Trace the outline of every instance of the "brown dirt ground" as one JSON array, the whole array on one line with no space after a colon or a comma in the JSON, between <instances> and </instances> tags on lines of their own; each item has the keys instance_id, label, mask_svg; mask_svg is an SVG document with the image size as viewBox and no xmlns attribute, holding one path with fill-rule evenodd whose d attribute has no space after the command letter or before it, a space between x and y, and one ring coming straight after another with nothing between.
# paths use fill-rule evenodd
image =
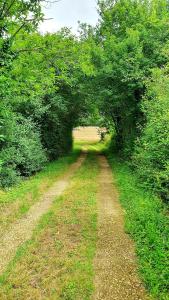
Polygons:
<instances>
[{"instance_id":1,"label":"brown dirt ground","mask_svg":"<svg viewBox=\"0 0 169 300\"><path fill-rule=\"evenodd\" d=\"M98 132L99 128L100 127L94 127L90 126L88 127L79 127L74 129L73 133L73 137L75 141L91 142L93 143L98 142L100 141L100 137Z\"/></svg>"},{"instance_id":2,"label":"brown dirt ground","mask_svg":"<svg viewBox=\"0 0 169 300\"><path fill-rule=\"evenodd\" d=\"M40 201L32 206L27 214L22 218L18 220L5 232L1 238L0 251L0 275L4 271L8 264L13 258L15 255L17 248L23 244L23 243L31 238L33 231L39 220L42 215L48 211L51 206L54 199L62 194L64 190L69 186L70 179L75 171L80 167L82 163L85 159L85 154L82 154L79 158L77 162L76 162L70 167L68 172L64 175L62 179L58 181L44 194Z\"/></svg>"},{"instance_id":3,"label":"brown dirt ground","mask_svg":"<svg viewBox=\"0 0 169 300\"><path fill-rule=\"evenodd\" d=\"M130 239L124 230L124 217L123 219L124 212L122 209L118 200L118 193L113 183L111 170L105 157L103 156L99 156L99 160L101 169L100 178L100 185L98 195L98 204L99 226L97 250L95 261L95 289L94 300L142 300L149 299L139 278L137 272L137 265L133 242Z\"/></svg>"}]
</instances>

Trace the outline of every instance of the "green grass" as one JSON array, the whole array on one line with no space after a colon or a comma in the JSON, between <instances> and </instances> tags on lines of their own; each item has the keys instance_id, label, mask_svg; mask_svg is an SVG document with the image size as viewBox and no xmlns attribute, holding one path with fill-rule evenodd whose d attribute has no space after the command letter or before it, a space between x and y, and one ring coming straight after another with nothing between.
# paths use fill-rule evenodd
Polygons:
<instances>
[{"instance_id":1,"label":"green grass","mask_svg":"<svg viewBox=\"0 0 169 300\"><path fill-rule=\"evenodd\" d=\"M0 230L3 230L10 224L18 218L25 214L33 204L39 200L42 195L53 183L58 177L63 175L68 169L71 163L73 163L77 158L79 154L79 149L77 146L74 151L68 156L61 158L54 162L47 164L44 170L40 172L26 180L22 182L17 186L14 187L7 191L1 191L0 196L0 212L1 210L0 219Z\"/></svg>"},{"instance_id":2,"label":"green grass","mask_svg":"<svg viewBox=\"0 0 169 300\"><path fill-rule=\"evenodd\" d=\"M97 153L102 153L106 152L106 151L108 148L111 141L111 136L109 135L107 135L105 139L105 141L101 142L82 141L76 141L75 145L74 143L75 148L80 149L85 149L91 153L92 153L92 152L96 154Z\"/></svg>"},{"instance_id":3,"label":"green grass","mask_svg":"<svg viewBox=\"0 0 169 300\"><path fill-rule=\"evenodd\" d=\"M155 299L162 300L169 300L169 220L166 207L161 201L161 200L154 196L143 188L137 179L134 173L132 173L128 166L123 162L109 156L109 161L116 179L120 194L120 200L126 211L126 231L131 235L135 242L139 265L140 273L144 281L147 288Z\"/></svg>"},{"instance_id":4,"label":"green grass","mask_svg":"<svg viewBox=\"0 0 169 300\"><path fill-rule=\"evenodd\" d=\"M17 299L32 299L75 300L89 300L93 292L93 279L94 275L93 266L93 260L95 253L97 237L97 212L96 197L98 185L97 181L97 177L99 170L97 159L94 155L90 154L86 160L74 176L69 187L62 197L56 199L50 211L42 217L41 221L35 231L32 240L28 242L18 250L15 258L10 264L0 280L0 299L6 299L10 300Z\"/></svg>"}]
</instances>

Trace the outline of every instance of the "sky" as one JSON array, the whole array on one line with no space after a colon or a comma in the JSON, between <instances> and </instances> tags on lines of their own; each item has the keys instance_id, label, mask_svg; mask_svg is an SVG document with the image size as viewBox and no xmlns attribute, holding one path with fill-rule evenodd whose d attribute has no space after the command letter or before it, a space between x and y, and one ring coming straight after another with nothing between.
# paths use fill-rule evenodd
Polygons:
<instances>
[{"instance_id":1,"label":"sky","mask_svg":"<svg viewBox=\"0 0 169 300\"><path fill-rule=\"evenodd\" d=\"M50 32L52 33L57 31L61 28L66 26L67 27L72 28L72 33L77 33L78 24L77 22L79 21L87 23L91 25L96 25L98 19L97 8L97 4L96 0L58 0L60 1L56 2L46 5L46 7L43 6L43 11L45 15L45 18L53 18L50 20L45 21L41 24L39 28L41 32L45 33L46 32Z\"/></svg>"}]
</instances>

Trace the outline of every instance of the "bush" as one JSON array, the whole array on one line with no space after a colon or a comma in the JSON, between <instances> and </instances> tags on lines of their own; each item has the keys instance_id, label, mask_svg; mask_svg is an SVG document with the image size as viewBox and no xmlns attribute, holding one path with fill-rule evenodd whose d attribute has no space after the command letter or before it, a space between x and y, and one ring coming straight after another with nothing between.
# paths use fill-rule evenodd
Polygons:
<instances>
[{"instance_id":1,"label":"bush","mask_svg":"<svg viewBox=\"0 0 169 300\"><path fill-rule=\"evenodd\" d=\"M0 186L4 188L6 188L15 184L19 183L20 179L20 175L19 172L18 172L11 167L7 167L6 166L2 167L0 174Z\"/></svg>"},{"instance_id":2,"label":"bush","mask_svg":"<svg viewBox=\"0 0 169 300\"><path fill-rule=\"evenodd\" d=\"M147 89L147 93L142 106L143 111L146 119L146 123L144 129L143 127L142 135L137 144L133 157L135 166L138 168L138 172L142 179L148 187L152 187L154 191L159 193L162 197L169 200L169 79L167 74L166 76L166 70L155 70L152 79L148 82Z\"/></svg>"},{"instance_id":3,"label":"bush","mask_svg":"<svg viewBox=\"0 0 169 300\"><path fill-rule=\"evenodd\" d=\"M25 119L22 117L16 117L13 113L9 113L8 116L9 118L4 119L4 123L3 134L5 138L3 142L1 142L0 160L2 163L0 173L0 186L4 187L12 185L18 182L20 176L28 176L41 169L42 169L46 161L47 161L45 152L42 146L39 133L35 126L30 119Z\"/></svg>"}]
</instances>

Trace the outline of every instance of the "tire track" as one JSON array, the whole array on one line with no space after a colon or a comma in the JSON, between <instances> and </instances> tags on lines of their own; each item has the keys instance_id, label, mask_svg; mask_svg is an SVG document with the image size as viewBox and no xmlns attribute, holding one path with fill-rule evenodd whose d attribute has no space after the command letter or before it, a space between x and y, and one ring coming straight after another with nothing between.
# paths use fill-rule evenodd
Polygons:
<instances>
[{"instance_id":1,"label":"tire track","mask_svg":"<svg viewBox=\"0 0 169 300\"><path fill-rule=\"evenodd\" d=\"M75 172L81 165L86 158L86 154L81 154L77 161L71 165L67 173L63 176L61 180L57 180L55 184L44 194L40 201L33 205L30 209L28 213L23 217L11 225L7 232L5 232L1 238L0 251L0 275L4 272L8 264L14 257L17 249L25 242L31 238L33 231L42 215L46 213L50 208L55 198L60 196L69 185L70 180L72 176Z\"/></svg>"},{"instance_id":2,"label":"tire track","mask_svg":"<svg viewBox=\"0 0 169 300\"><path fill-rule=\"evenodd\" d=\"M98 196L98 206L99 224L98 241L95 262L95 289L94 300L141 300L150 299L146 294L145 290L137 274L137 268L136 257L133 243L125 232L124 229L124 222L123 218L124 212L118 200L118 196L117 191L112 181L112 173L105 156L99 156L99 159L101 170L99 181L100 184Z\"/></svg>"}]
</instances>

